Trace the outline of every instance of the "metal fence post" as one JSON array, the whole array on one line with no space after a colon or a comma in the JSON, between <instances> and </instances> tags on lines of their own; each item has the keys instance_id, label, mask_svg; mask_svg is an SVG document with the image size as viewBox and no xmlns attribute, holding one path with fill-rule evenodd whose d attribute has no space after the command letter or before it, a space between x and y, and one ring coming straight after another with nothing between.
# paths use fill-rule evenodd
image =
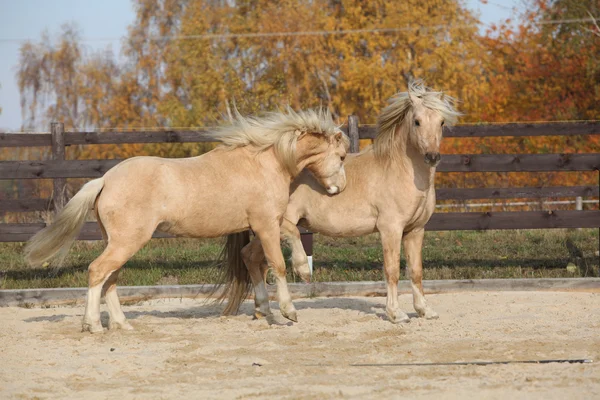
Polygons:
<instances>
[{"instance_id":1,"label":"metal fence post","mask_svg":"<svg viewBox=\"0 0 600 400\"><path fill-rule=\"evenodd\" d=\"M52 122L51 125L52 159L56 161L64 161L65 157L64 123ZM55 210L60 210L66 203L66 178L53 178L53 205Z\"/></svg>"}]
</instances>

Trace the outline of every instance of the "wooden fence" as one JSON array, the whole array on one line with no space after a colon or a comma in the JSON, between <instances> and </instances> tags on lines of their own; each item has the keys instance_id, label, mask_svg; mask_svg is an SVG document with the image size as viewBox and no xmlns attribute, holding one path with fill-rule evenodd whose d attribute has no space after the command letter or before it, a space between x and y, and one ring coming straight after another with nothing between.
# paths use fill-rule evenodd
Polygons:
<instances>
[{"instance_id":1,"label":"wooden fence","mask_svg":"<svg viewBox=\"0 0 600 400\"><path fill-rule=\"evenodd\" d=\"M97 178L123 160L65 160L65 147L72 145L143 143L183 143L211 141L204 130L182 131L80 132L65 132L62 123L52 123L50 133L10 133L0 134L0 147L52 146L52 159L45 161L0 161L0 179L53 179L54 195L52 199L34 199L0 200L0 211L21 212L47 210L60 207L66 202L65 187L67 178ZM558 210L552 211L487 212L459 212L435 213L427 225L427 230L541 229L546 228L589 228L600 227L600 210ZM538 172L561 171L600 171L600 153L585 154L480 154L444 155L437 169L440 172ZM457 126L444 130L445 137L550 136L555 135L600 135L600 122L572 122L570 123L482 125ZM562 197L599 197L600 175L599 184L588 186L497 188L440 188L436 191L438 200L455 200ZM0 224L0 242L26 241L45 225L32 223L12 224ZM351 151L358 151L359 139L373 139L376 133L375 126L360 126L355 116L349 116L346 131L351 140ZM86 223L79 239L93 240L102 238L96 223ZM154 237L166 237L158 232Z\"/></svg>"}]
</instances>

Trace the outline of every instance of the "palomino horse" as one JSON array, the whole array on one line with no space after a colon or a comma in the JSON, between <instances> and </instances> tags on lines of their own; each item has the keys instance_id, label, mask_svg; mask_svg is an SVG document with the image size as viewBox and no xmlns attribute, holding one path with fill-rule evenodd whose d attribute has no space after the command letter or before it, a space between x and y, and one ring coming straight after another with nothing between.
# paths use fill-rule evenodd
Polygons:
<instances>
[{"instance_id":1,"label":"palomino horse","mask_svg":"<svg viewBox=\"0 0 600 400\"><path fill-rule=\"evenodd\" d=\"M327 192L333 194L344 190L346 182L343 166L348 140L336 126L327 112L303 111L297 113L289 109L284 113L273 113L261 118L244 118L238 114L234 123L215 132L213 137L224 144L201 156L182 159L166 159L154 157L136 157L125 161L110 170L101 178L88 182L69 202L57 216L55 222L34 236L25 250L29 264L37 265L54 258L62 261L81 228L89 211L93 207L107 245L103 253L89 265L89 288L83 325L83 331L104 332L100 320L100 301L103 293L110 316L109 328L132 329L122 311L116 290L118 273L123 264L148 242L155 230L186 237L214 237L252 229L261 240L268 263L276 271L282 315L295 320L295 311L287 288L284 259L280 247L280 224L288 202L291 181L306 167Z\"/></svg>"},{"instance_id":2,"label":"palomino horse","mask_svg":"<svg viewBox=\"0 0 600 400\"><path fill-rule=\"evenodd\" d=\"M397 290L400 271L400 248L403 241L412 288L414 307L419 315L428 319L437 318L437 314L425 301L422 285L422 246L424 235L424 227L434 211L435 203L434 174L440 158L440 147L443 125L455 123L460 113L454 108L454 99L425 87L421 80L409 84L408 92L399 93L389 99L387 106L378 118L378 134L373 145L357 155L349 155L345 163L347 186L344 192L335 196L329 196L311 175L302 173L293 184L289 202L282 225L282 238L291 246L293 269L307 281L309 277L307 258L301 243L296 223L312 231L335 237L350 237L379 232L383 248L385 278L387 282L387 315L392 322L409 322L409 316L399 308ZM264 288L256 283L267 275L259 240L255 240L243 249L242 255L252 277L256 293L255 302L263 314L266 310L259 294Z\"/></svg>"}]
</instances>

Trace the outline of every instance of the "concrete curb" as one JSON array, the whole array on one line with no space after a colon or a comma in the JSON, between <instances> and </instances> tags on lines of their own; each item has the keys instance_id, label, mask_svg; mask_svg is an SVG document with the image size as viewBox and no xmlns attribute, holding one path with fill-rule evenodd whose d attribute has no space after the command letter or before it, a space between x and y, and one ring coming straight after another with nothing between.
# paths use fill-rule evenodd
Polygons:
<instances>
[{"instance_id":1,"label":"concrete curb","mask_svg":"<svg viewBox=\"0 0 600 400\"><path fill-rule=\"evenodd\" d=\"M600 278L544 278L542 279L489 279L467 280L437 280L423 281L425 294L478 291L571 291L600 293ZM53 289L30 289L0 290L0 307L13 306L23 306L28 307L41 306L74 305L83 303L87 292L87 288L57 288ZM330 297L359 296L374 297L386 295L385 282L316 282L311 284L297 283L288 284L293 298ZM200 285L139 286L119 287L118 292L121 300L127 302L166 298L205 298L210 296L214 286L213 284ZM411 293L409 282L404 280L399 283L399 293ZM275 295L276 288L272 285L268 288L271 296Z\"/></svg>"}]
</instances>

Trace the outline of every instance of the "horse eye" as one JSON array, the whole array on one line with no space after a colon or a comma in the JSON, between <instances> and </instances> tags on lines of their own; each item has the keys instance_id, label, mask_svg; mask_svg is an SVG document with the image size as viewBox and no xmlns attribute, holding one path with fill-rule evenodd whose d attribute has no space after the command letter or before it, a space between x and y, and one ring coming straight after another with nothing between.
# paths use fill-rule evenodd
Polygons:
<instances>
[{"instance_id":1,"label":"horse eye","mask_svg":"<svg viewBox=\"0 0 600 400\"><path fill-rule=\"evenodd\" d=\"M416 126L420 126L420 121L419 120L415 120L415 124Z\"/></svg>"},{"instance_id":2,"label":"horse eye","mask_svg":"<svg viewBox=\"0 0 600 400\"><path fill-rule=\"evenodd\" d=\"M441 124L441 126L444 126L444 123L446 122L442 121Z\"/></svg>"}]
</instances>

